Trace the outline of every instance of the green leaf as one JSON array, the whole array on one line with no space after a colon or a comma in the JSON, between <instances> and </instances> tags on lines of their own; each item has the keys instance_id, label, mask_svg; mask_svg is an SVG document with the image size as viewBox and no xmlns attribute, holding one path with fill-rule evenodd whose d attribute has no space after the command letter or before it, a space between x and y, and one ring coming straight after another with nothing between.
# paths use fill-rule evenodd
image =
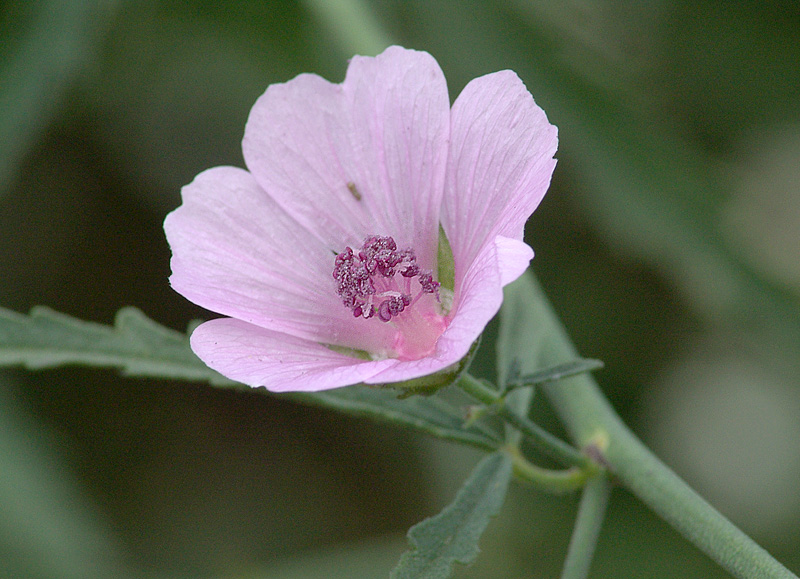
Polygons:
<instances>
[{"instance_id":1,"label":"green leaf","mask_svg":"<svg viewBox=\"0 0 800 579\"><path fill-rule=\"evenodd\" d=\"M114 326L83 321L41 306L33 308L29 316L0 308L0 366L22 365L31 369L39 369L78 364L82 365L119 368L125 375L207 381L214 385L232 385L236 384L210 369L190 350L186 334L169 329L149 319L138 309L131 307L123 308L117 313Z\"/></svg>"},{"instance_id":2,"label":"green leaf","mask_svg":"<svg viewBox=\"0 0 800 579\"><path fill-rule=\"evenodd\" d=\"M452 292L455 287L455 266L453 254L451 246L443 227L440 224L439 233L438 253L437 262L438 267L437 274L437 278L442 287Z\"/></svg>"},{"instance_id":3,"label":"green leaf","mask_svg":"<svg viewBox=\"0 0 800 579\"><path fill-rule=\"evenodd\" d=\"M520 376L509 382L507 386L510 389L556 381L569 377L603 368L604 365L602 361L595 359L580 358L573 361L551 367L528 374Z\"/></svg>"},{"instance_id":4,"label":"green leaf","mask_svg":"<svg viewBox=\"0 0 800 579\"><path fill-rule=\"evenodd\" d=\"M499 436L489 427L479 422L474 423L465 429L465 417L461 409L455 407L438 397L418 396L402 399L398 399L398 392L388 389L378 389L357 385L344 388L314 393L294 393L287 396L292 399L332 409L349 414L409 427L439 438L473 446L487 450L495 450L501 443Z\"/></svg>"},{"instance_id":5,"label":"green leaf","mask_svg":"<svg viewBox=\"0 0 800 579\"><path fill-rule=\"evenodd\" d=\"M51 368L66 365L82 365L119 368L125 375L207 382L215 386L246 387L222 376L209 368L192 352L187 335L167 328L151 320L136 308L126 307L118 312L113 326L83 321L44 307L35 307L28 316L0 308L0 366L21 365L31 369ZM323 392L285 394L288 398L358 416L409 427L437 437L488 450L495 450L501 442L498 433L479 421L465 428L465 417L460 409L437 397L412 397L399 401L397 390L352 386Z\"/></svg>"},{"instance_id":6,"label":"green leaf","mask_svg":"<svg viewBox=\"0 0 800 579\"><path fill-rule=\"evenodd\" d=\"M433 579L449 577L454 562L468 564L475 559L479 551L478 542L490 519L498 513L504 501L512 471L511 459L506 453L495 453L484 458L478 465L459 491L454 501L436 516L425 520L411 528L408 535L412 550L405 552L391 575L391 579L416 579L422 577Z\"/></svg>"}]
</instances>

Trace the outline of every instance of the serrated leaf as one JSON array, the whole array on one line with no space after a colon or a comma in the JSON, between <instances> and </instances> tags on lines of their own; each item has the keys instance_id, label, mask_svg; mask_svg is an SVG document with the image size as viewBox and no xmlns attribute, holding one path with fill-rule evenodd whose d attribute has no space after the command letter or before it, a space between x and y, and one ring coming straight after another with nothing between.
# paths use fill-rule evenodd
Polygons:
<instances>
[{"instance_id":1,"label":"serrated leaf","mask_svg":"<svg viewBox=\"0 0 800 579\"><path fill-rule=\"evenodd\" d=\"M391 579L437 579L449 577L454 563L470 564L479 553L478 542L490 519L498 513L504 501L512 471L511 459L506 453L494 453L481 461L459 491L454 501L437 515L422 522L411 528L408 535L412 550L405 553L391 575Z\"/></svg>"},{"instance_id":2,"label":"serrated leaf","mask_svg":"<svg viewBox=\"0 0 800 579\"><path fill-rule=\"evenodd\" d=\"M554 366L528 374L520 376L516 379L516 385L513 381L508 387L512 388L527 385L536 385L559 380L580 374L603 368L604 366L603 362L596 359L580 358L576 360Z\"/></svg>"},{"instance_id":3,"label":"serrated leaf","mask_svg":"<svg viewBox=\"0 0 800 579\"><path fill-rule=\"evenodd\" d=\"M20 365L34 370L69 365L82 365L119 368L124 375L206 382L215 386L248 388L222 376L208 367L192 352L187 335L165 327L151 320L136 308L129 307L119 310L113 326L83 321L44 307L34 307L29 316L0 308L0 366ZM437 397L415 397L399 400L397 390L353 386L323 392L285 394L288 398L358 416L409 427L440 438L493 451L502 443L497 433L485 424L476 423L464 428L465 418L459 409Z\"/></svg>"},{"instance_id":4,"label":"serrated leaf","mask_svg":"<svg viewBox=\"0 0 800 579\"><path fill-rule=\"evenodd\" d=\"M462 410L435 396L416 396L398 400L398 391L387 389L377 389L359 385L344 388L314 393L295 393L288 396L292 399L325 407L350 414L410 427L436 437L494 451L502 442L495 431L481 423L472 424L468 429L464 427L465 419Z\"/></svg>"},{"instance_id":5,"label":"serrated leaf","mask_svg":"<svg viewBox=\"0 0 800 579\"><path fill-rule=\"evenodd\" d=\"M125 307L117 313L114 326L83 321L41 306L33 308L28 316L0 308L0 366L21 365L31 369L41 369L67 365L82 365L119 368L125 375L205 381L215 385L231 385L236 384L210 369L192 353L185 334L167 328L151 320L135 307Z\"/></svg>"}]
</instances>

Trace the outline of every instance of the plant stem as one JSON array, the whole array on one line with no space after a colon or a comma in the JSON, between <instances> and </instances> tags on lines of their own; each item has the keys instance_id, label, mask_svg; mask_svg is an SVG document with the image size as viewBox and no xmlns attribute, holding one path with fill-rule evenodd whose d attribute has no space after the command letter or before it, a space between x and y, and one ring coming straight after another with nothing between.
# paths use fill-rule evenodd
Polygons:
<instances>
[{"instance_id":1,"label":"plant stem","mask_svg":"<svg viewBox=\"0 0 800 579\"><path fill-rule=\"evenodd\" d=\"M526 417L516 413L505 405L504 400L497 391L489 387L480 380L467 373L463 373L456 383L468 394L492 409L497 415L523 433L538 449L567 466L589 467L591 462L587 457L566 443L541 428Z\"/></svg>"},{"instance_id":2,"label":"plant stem","mask_svg":"<svg viewBox=\"0 0 800 579\"><path fill-rule=\"evenodd\" d=\"M600 455L601 462L629 489L665 520L734 576L743 579L799 579L711 506L646 448L624 424L605 398L591 376L584 374L551 384L541 386L578 446L587 447ZM541 366L553 365L577 358L575 349L549 303L532 276L524 276L509 289L507 298L517 306L506 315L518 317L523 310L528 323L535 322L537 334L544 337L539 349L537 363ZM520 350L516 355L521 358L525 350Z\"/></svg>"},{"instance_id":3,"label":"plant stem","mask_svg":"<svg viewBox=\"0 0 800 579\"><path fill-rule=\"evenodd\" d=\"M557 470L541 468L531 463L523 456L518 447L510 444L502 448L511 456L514 475L521 481L532 485L541 490L556 494L560 494L575 491L585 486L588 480L596 471L593 467L585 468L573 467L563 470Z\"/></svg>"},{"instance_id":4,"label":"plant stem","mask_svg":"<svg viewBox=\"0 0 800 579\"><path fill-rule=\"evenodd\" d=\"M602 525L612 488L609 476L602 472L594 476L586 483L580 503L574 530L570 541L561 579L585 579L588 575L592 559Z\"/></svg>"}]
</instances>

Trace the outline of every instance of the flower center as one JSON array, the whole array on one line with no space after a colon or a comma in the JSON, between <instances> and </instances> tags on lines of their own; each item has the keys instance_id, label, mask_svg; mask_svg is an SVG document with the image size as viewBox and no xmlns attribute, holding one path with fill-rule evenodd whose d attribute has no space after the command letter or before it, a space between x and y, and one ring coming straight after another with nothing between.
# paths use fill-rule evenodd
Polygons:
<instances>
[{"instance_id":1,"label":"flower center","mask_svg":"<svg viewBox=\"0 0 800 579\"><path fill-rule=\"evenodd\" d=\"M337 293L342 299L344 306L351 310L354 316L367 319L377 315L381 321L388 322L414 304L425 294L432 294L439 301L438 291L440 284L433 280L432 271L421 270L417 263L413 249L397 250L396 242L391 236L368 236L357 255L349 246L336 256L333 276L337 281ZM415 293L411 283L416 277L418 288Z\"/></svg>"},{"instance_id":2,"label":"flower center","mask_svg":"<svg viewBox=\"0 0 800 579\"><path fill-rule=\"evenodd\" d=\"M348 247L336 256L333 275L337 282L337 293L342 299L343 305L352 311L354 316L369 319L375 317L385 323L391 322L398 330L394 347L397 356L402 359L417 359L432 352L439 336L447 325L440 309L439 282L434 280L432 271L419 268L413 248L398 250L395 240L389 236L368 236L360 249L356 251Z\"/></svg>"}]
</instances>

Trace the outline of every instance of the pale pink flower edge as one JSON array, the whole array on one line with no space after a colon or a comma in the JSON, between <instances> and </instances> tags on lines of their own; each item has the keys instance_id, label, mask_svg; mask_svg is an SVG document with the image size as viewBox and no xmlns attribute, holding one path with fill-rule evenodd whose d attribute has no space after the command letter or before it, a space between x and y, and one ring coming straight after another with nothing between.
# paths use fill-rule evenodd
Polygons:
<instances>
[{"instance_id":1,"label":"pale pink flower edge","mask_svg":"<svg viewBox=\"0 0 800 579\"><path fill-rule=\"evenodd\" d=\"M171 284L178 292L204 308L228 316L203 323L191 335L191 348L207 365L233 380L275 391L319 391L358 383L377 384L407 380L437 372L460 360L502 305L502 288L524 273L534 252L522 240L525 222L544 196L554 169L558 134L515 73L506 70L476 78L467 85L450 108L445 78L435 60L427 53L392 46L377 57L353 57L341 85L307 73L288 82L270 86L251 111L242 145L248 170L221 166L204 171L182 190L182 205L165 218L165 231L173 252ZM338 343L363 350L388 339L390 328L375 320L354 319L332 290L333 251L360 244L368 234L393 235L401 246L414 246L422 263L433 266L440 222L449 239L455 263L455 300L433 354L417 360L379 359L363 361L325 346ZM355 199L348 185L358 183L361 199Z\"/></svg>"}]
</instances>

